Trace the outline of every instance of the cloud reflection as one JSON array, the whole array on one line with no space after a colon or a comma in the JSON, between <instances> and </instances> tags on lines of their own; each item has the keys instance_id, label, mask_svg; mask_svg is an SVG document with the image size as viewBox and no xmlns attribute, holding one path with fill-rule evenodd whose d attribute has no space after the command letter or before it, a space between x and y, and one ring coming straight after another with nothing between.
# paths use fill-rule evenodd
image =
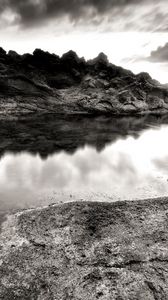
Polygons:
<instances>
[{"instance_id":1,"label":"cloud reflection","mask_svg":"<svg viewBox=\"0 0 168 300\"><path fill-rule=\"evenodd\" d=\"M64 193L66 201L70 200L67 195L75 193L80 198L83 194L88 195L92 193L100 195L99 200L102 200L102 194L107 195L106 200L111 197L125 198L125 199L142 197L155 196L168 192L168 186L167 179L168 175L165 171L164 164L167 160L168 146L165 138L168 134L168 126L163 126L159 129L149 129L143 132L138 139L131 137L124 139L119 139L113 144L107 146L103 151L99 153L91 147L87 146L85 148L77 150L73 156L63 152L49 156L46 160L42 160L39 155L33 156L27 153L22 153L17 155L7 154L1 159L0 166L0 185L1 207L20 207L41 205L38 197L52 193ZM51 202L55 202L54 197Z\"/></svg>"}]
</instances>

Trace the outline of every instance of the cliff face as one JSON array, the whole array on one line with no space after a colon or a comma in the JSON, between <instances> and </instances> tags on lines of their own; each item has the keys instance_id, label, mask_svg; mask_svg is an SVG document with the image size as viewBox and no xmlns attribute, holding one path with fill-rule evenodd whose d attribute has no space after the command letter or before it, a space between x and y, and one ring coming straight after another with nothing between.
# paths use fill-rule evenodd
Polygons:
<instances>
[{"instance_id":1,"label":"cliff face","mask_svg":"<svg viewBox=\"0 0 168 300\"><path fill-rule=\"evenodd\" d=\"M168 299L168 199L163 199L129 202L103 203L93 203L83 202L51 206L46 208L30 210L11 215L1 219L0 244L0 299L6 300L17 299L34 299L44 300L48 299L85 300L108 300L112 299L117 300L164 300Z\"/></svg>"},{"instance_id":2,"label":"cliff face","mask_svg":"<svg viewBox=\"0 0 168 300\"><path fill-rule=\"evenodd\" d=\"M19 55L13 51L9 51L8 54L0 47L0 114L18 114L39 112L68 113L105 113L114 114L145 113L151 112L158 113L168 112L168 91L167 87L154 80L146 73L141 73L136 75L129 71L109 63L107 57L101 52L97 58L86 62L83 58L79 58L74 51L70 51L61 57L38 49L34 51L33 55L29 54Z\"/></svg>"}]
</instances>

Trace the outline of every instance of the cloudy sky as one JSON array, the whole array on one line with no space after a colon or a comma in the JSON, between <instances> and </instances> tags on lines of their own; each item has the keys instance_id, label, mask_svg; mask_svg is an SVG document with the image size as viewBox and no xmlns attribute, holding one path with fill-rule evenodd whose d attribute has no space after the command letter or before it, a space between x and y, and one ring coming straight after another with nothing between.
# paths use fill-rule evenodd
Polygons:
<instances>
[{"instance_id":1,"label":"cloudy sky","mask_svg":"<svg viewBox=\"0 0 168 300\"><path fill-rule=\"evenodd\" d=\"M167 74L168 68L168 4L167 0L0 0L0 36L1 46L7 50L11 49L15 50L19 53L32 52L36 48L41 48L60 55L65 52L71 49L75 50L79 56L83 56L87 59L94 57L101 51L105 52L108 56L110 61L114 63L130 69L137 73L141 71L147 71L155 78L162 82L168 82Z\"/></svg>"}]
</instances>

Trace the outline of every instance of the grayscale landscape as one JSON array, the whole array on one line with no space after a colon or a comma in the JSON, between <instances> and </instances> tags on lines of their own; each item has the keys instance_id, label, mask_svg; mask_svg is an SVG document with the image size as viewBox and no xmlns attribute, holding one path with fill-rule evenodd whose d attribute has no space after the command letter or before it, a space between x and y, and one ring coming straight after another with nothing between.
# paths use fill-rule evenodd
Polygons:
<instances>
[{"instance_id":1,"label":"grayscale landscape","mask_svg":"<svg viewBox=\"0 0 168 300\"><path fill-rule=\"evenodd\" d=\"M168 103L168 5L166 0L117 0L76 0L0 0L0 299L9 300L168 300Z\"/></svg>"}]
</instances>

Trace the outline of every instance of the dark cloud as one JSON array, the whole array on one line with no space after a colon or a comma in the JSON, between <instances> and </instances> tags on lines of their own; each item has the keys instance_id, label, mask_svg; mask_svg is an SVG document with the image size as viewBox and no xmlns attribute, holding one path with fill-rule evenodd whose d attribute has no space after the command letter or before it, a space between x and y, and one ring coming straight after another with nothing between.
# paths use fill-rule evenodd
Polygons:
<instances>
[{"instance_id":1,"label":"dark cloud","mask_svg":"<svg viewBox=\"0 0 168 300\"><path fill-rule=\"evenodd\" d=\"M101 16L106 13L107 13L114 8L120 8L121 11L125 6L136 5L140 5L143 3L156 3L156 0L96 0L1 0L0 7L1 14L6 9L8 9L15 14L19 15L17 19L21 24L31 25L36 24L42 21L48 20L55 17L56 18L60 17L64 15L68 15L72 20L77 20L87 16L89 11L96 15Z\"/></svg>"},{"instance_id":2,"label":"dark cloud","mask_svg":"<svg viewBox=\"0 0 168 300\"><path fill-rule=\"evenodd\" d=\"M167 62L168 64L168 43L165 44L165 45L161 47L161 46L156 49L157 50L152 51L150 55L147 59L148 60L154 62Z\"/></svg>"}]
</instances>

